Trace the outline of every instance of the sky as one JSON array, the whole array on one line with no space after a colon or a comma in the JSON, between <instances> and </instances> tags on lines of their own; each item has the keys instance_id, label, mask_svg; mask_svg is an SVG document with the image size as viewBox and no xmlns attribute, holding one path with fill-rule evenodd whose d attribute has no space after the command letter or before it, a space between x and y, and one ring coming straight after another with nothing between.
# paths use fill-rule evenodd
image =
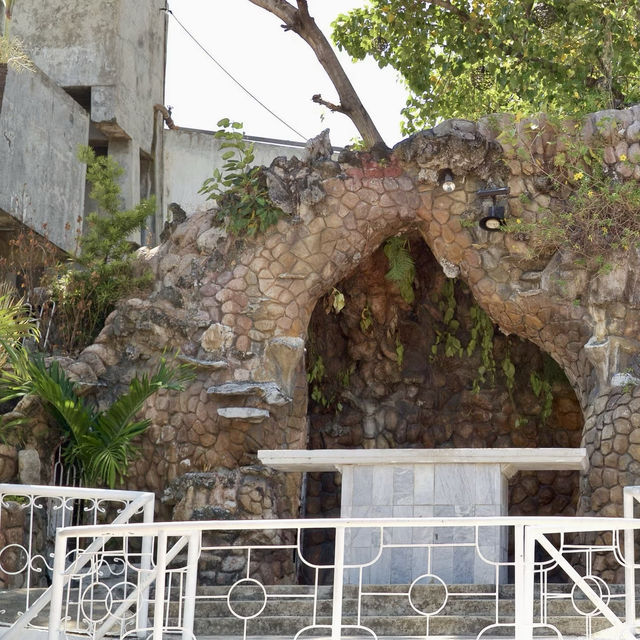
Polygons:
<instances>
[{"instance_id":1,"label":"sky","mask_svg":"<svg viewBox=\"0 0 640 640\"><path fill-rule=\"evenodd\" d=\"M316 135L326 128L331 129L331 140L334 145L343 146L359 136L347 116L332 113L326 108L311 102L311 96L317 93L330 102L338 102L335 90L308 45L294 33L284 31L278 18L246 0L169 0L169 7L175 16L214 58L252 93L302 136L296 134L261 107L227 77L185 33L170 15L169 24L165 103L173 108L172 118L179 127L215 130L217 121L225 117L244 123L245 134L287 140L302 141ZM343 53L338 56L366 107L389 147L400 140L400 112L405 103L406 93L393 69L381 69L371 60L353 63L348 55ZM330 23L340 13L364 4L366 0L309 0L310 12L326 35L330 34Z\"/></svg>"}]
</instances>

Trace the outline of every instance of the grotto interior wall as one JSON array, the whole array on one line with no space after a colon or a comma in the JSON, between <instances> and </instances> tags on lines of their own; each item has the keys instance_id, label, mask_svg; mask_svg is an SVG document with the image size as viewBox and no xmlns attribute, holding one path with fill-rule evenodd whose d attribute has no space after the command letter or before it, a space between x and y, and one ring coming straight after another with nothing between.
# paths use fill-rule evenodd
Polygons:
<instances>
[{"instance_id":1,"label":"grotto interior wall","mask_svg":"<svg viewBox=\"0 0 640 640\"><path fill-rule=\"evenodd\" d=\"M484 382L479 381L479 370L483 363L480 347L470 355L466 354L478 308L468 287L461 281L447 279L420 234L409 235L408 244L416 269L414 284L415 299L409 303L403 299L397 286L385 276L390 267L383 245L359 264L358 268L318 302L310 320L307 345L307 374L309 380L309 449L363 448L580 447L583 423L581 408L571 385L557 365L536 346L515 336L505 336L490 322L490 346L495 374L486 373ZM578 472L520 472L510 481L509 510L510 515L574 515L577 507ZM340 473L308 473L304 510L307 517L340 517ZM333 546L316 531L307 541L306 553L312 560L327 560ZM530 380L532 374L550 383L553 399L549 416L542 416L544 399L535 395ZM449 330L463 350L447 357L443 343L436 343ZM510 394L503 366L510 361L514 368L513 388ZM337 291L344 296L344 306L338 313L333 305ZM452 320L460 327L444 322L448 308L453 310Z\"/></svg>"}]
</instances>

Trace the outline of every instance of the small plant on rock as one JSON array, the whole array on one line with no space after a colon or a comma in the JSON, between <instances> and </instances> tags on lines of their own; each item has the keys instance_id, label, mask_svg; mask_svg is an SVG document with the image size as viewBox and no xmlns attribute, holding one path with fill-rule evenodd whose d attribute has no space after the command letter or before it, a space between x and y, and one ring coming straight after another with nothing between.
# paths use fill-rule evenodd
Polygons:
<instances>
[{"instance_id":1,"label":"small plant on rock","mask_svg":"<svg viewBox=\"0 0 640 640\"><path fill-rule=\"evenodd\" d=\"M21 41L15 38L5 35L0 37L0 64L6 64L11 68L19 72L26 71L35 72L35 66L31 60L25 52Z\"/></svg>"},{"instance_id":2,"label":"small plant on rock","mask_svg":"<svg viewBox=\"0 0 640 640\"><path fill-rule=\"evenodd\" d=\"M522 159L532 163L548 179L554 197L549 207L540 207L535 220L524 220L518 217L508 220L504 231L527 234L531 248L535 252L546 254L559 250L569 250L588 268L604 274L609 268L613 254L640 247L640 191L636 180L629 180L618 174L612 165L604 162L604 148L592 148L582 141L566 141L566 149L556 154L552 166L548 166L532 152L531 143L519 147L519 152L526 156ZM505 134L506 141L514 145L524 143L511 131ZM630 167L626 154L619 154L618 165Z\"/></svg>"},{"instance_id":3,"label":"small plant on rock","mask_svg":"<svg viewBox=\"0 0 640 640\"><path fill-rule=\"evenodd\" d=\"M263 232L276 223L284 213L281 209L275 206L270 199L264 173L262 167L252 165L254 158L254 145L246 140L241 130L243 125L238 122L231 122L227 117L216 123L221 129L215 133L214 137L221 141L220 147L224 152L222 156L224 163L221 171L216 168L212 176L205 181L199 192L207 195L207 200L213 200L218 206L215 216L216 221L234 234L252 236L259 232Z\"/></svg>"},{"instance_id":4,"label":"small plant on rock","mask_svg":"<svg viewBox=\"0 0 640 640\"><path fill-rule=\"evenodd\" d=\"M384 251L389 263L389 271L384 275L387 279L395 283L404 301L411 305L415 299L414 287L415 273L415 263L410 253L409 240L403 236L395 236L390 238L385 242Z\"/></svg>"}]
</instances>

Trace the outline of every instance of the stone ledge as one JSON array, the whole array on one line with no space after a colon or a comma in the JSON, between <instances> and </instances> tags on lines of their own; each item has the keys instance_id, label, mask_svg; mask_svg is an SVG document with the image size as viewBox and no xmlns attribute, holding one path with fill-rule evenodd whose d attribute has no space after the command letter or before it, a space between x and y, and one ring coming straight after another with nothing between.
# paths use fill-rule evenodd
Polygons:
<instances>
[{"instance_id":1,"label":"stone ledge","mask_svg":"<svg viewBox=\"0 0 640 640\"><path fill-rule=\"evenodd\" d=\"M213 386L208 388L207 393L214 395L227 396L257 396L262 398L268 405L283 406L291 402L291 398L284 394L278 385L273 382L228 382L223 384Z\"/></svg>"},{"instance_id":2,"label":"stone ledge","mask_svg":"<svg viewBox=\"0 0 640 640\"><path fill-rule=\"evenodd\" d=\"M190 364L198 368L209 369L216 370L225 369L229 366L227 362L223 360L207 360L199 359L183 355L178 355L178 359L183 362Z\"/></svg>"},{"instance_id":3,"label":"stone ledge","mask_svg":"<svg viewBox=\"0 0 640 640\"><path fill-rule=\"evenodd\" d=\"M261 422L270 416L270 412L266 410L248 407L226 407L217 409L217 414L222 417L231 420L243 420L249 422Z\"/></svg>"}]
</instances>

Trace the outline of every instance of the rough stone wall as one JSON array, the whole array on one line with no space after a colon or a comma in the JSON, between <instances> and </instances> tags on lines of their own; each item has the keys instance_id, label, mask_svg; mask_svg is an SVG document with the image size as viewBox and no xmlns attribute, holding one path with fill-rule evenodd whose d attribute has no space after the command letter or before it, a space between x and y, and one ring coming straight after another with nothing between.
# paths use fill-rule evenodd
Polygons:
<instances>
[{"instance_id":1,"label":"rough stone wall","mask_svg":"<svg viewBox=\"0 0 640 640\"><path fill-rule=\"evenodd\" d=\"M445 357L442 347L435 358L431 352L439 331L443 331L442 290L446 277L419 235L409 238L410 251L416 266L415 301L407 305L396 286L384 276L390 266L382 248L360 264L353 275L335 285L344 296L345 306L338 314L332 310L330 294L319 301L311 317L307 347L308 371L319 358L325 371L321 381L309 383L309 449L422 447L427 448L497 447L580 447L583 422L580 406L568 381L559 374L552 378L554 399L552 414L545 423L541 419L542 404L532 391L529 378L533 371L544 377L543 353L530 342L494 333L495 384L487 380L475 394L471 388L482 362L478 349L473 355ZM510 515L575 515L577 502L578 472L520 472L510 482L509 499ZM340 473L312 473L308 478L304 513L309 517L340 517ZM470 340L472 297L464 284L458 282L454 287L456 306L454 318L461 324L456 334L464 348ZM308 537L306 552L311 561L327 560L326 555L332 548L329 530ZM509 395L501 366L507 350L516 370L513 393ZM371 311L371 326L363 329L361 322L364 308ZM404 347L402 364L397 361L396 340ZM315 402L314 389L323 395Z\"/></svg>"},{"instance_id":2,"label":"rough stone wall","mask_svg":"<svg viewBox=\"0 0 640 640\"><path fill-rule=\"evenodd\" d=\"M171 509L172 520L233 520L269 518L292 518L297 516L297 492L299 488L295 477L281 475L260 466L249 466L232 469L220 469L210 472L187 473L172 481L163 494L162 502ZM245 553L216 553L205 548L201 556L199 573L204 584L231 584L247 576ZM251 569L252 577L258 577L265 584L278 584L281 580L291 576L295 572L292 555L286 550L274 550L269 552L257 551L258 557L253 558ZM292 532L272 530L253 533L251 539L254 543L275 545L290 544L295 540ZM214 534L210 532L205 534L204 547L211 546L228 539L229 533Z\"/></svg>"},{"instance_id":3,"label":"rough stone wall","mask_svg":"<svg viewBox=\"0 0 640 640\"><path fill-rule=\"evenodd\" d=\"M97 343L80 355L77 374L107 383L106 398L138 370L148 368L166 347L177 348L198 367L198 378L181 396L160 396L150 401L145 413L154 422L143 442L144 456L133 468L128 485L159 490L172 478L199 467L233 467L251 462L256 448L304 448L307 443L304 347L309 320L319 298L350 274L390 236L403 232L417 232L423 237L447 275L461 277L479 303L503 331L528 339L554 358L564 369L584 410L594 405L584 427L593 469L602 469L595 437L601 421L609 415L618 438L616 446L638 462L623 415L605 407L617 397L616 385L636 383L624 373L638 352L638 253L633 249L620 258L612 272L595 277L566 250L551 256L531 255L526 239L510 234L486 233L473 222L480 217L481 204L476 192L489 182L510 185L509 214L535 223L547 205L566 200L567 192L551 192L544 171L567 140L545 121L515 123L519 142L501 147L495 137L511 123L494 116L478 122L449 121L400 143L388 159L354 155L337 162L314 156L307 162L276 162L270 169L271 194L291 216L263 235L244 240L229 238L213 226L211 214L194 215L179 227L167 242L146 256L157 282L149 298L124 301L108 322ZM640 106L628 110L598 113L588 119L583 135L588 144L605 143L605 159L610 171L639 178ZM581 512L601 512L591 476L586 473L581 486ZM451 194L444 194L437 183L438 170L452 167L459 187ZM631 477L616 469L611 490L636 477L634 466ZM598 395L604 396L597 409L593 403Z\"/></svg>"},{"instance_id":4,"label":"rough stone wall","mask_svg":"<svg viewBox=\"0 0 640 640\"><path fill-rule=\"evenodd\" d=\"M19 588L24 586L24 576L21 572L25 563L25 553L18 545L24 545L25 511L19 503L6 501L0 507L0 589Z\"/></svg>"},{"instance_id":5,"label":"rough stone wall","mask_svg":"<svg viewBox=\"0 0 640 640\"><path fill-rule=\"evenodd\" d=\"M311 318L307 348L308 370L320 359L325 371L322 381L310 385L311 397L315 388L323 395L319 401L310 400L309 448L482 447L579 447L582 423L580 407L569 384L559 371L554 385L555 411L545 424L540 418L542 404L532 391L529 379L532 371L543 377L543 354L531 343L496 332L493 336L493 356L496 369L494 381L488 373L475 394L472 389L482 363L480 349L446 358L443 344L432 354L438 332L444 332L443 288L446 278L419 236L410 238L411 252L416 265L415 300L409 305L402 299L396 286L384 276L390 266L381 248L363 262L352 276L335 286L345 297L345 307L336 315L326 299L320 300ZM454 318L460 325L454 332L464 349L470 341L472 297L463 282L454 286L455 304ZM515 367L514 391L510 397L501 368L507 352ZM365 309L371 314L371 325L362 330L362 314ZM402 362L398 361L397 345L403 348Z\"/></svg>"}]
</instances>

